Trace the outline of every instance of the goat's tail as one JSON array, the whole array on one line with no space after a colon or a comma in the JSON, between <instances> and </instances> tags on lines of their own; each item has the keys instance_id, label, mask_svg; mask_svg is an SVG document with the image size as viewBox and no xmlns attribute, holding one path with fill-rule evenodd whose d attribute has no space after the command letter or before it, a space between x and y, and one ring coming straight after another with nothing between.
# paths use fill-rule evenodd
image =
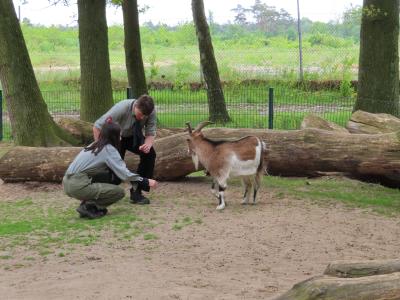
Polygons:
<instances>
[{"instance_id":1,"label":"goat's tail","mask_svg":"<svg viewBox=\"0 0 400 300\"><path fill-rule=\"evenodd\" d=\"M268 154L268 150L267 143L264 142L260 140L261 144L261 150L260 161L257 170L257 174L260 173L260 176L265 174L268 175L268 163L266 158Z\"/></svg>"},{"instance_id":2,"label":"goat's tail","mask_svg":"<svg viewBox=\"0 0 400 300\"><path fill-rule=\"evenodd\" d=\"M261 148L260 159L259 164L257 170L257 177L261 177L262 175L267 174L268 176L267 167L267 163L265 162L268 150L267 151L267 147L266 143L260 140L259 141L261 144Z\"/></svg>"}]
</instances>

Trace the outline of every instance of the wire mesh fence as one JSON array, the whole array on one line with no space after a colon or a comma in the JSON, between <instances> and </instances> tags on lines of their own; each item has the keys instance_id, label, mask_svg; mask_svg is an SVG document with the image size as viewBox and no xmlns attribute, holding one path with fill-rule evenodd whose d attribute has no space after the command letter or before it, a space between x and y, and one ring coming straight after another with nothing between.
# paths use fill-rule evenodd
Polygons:
<instances>
[{"instance_id":1,"label":"wire mesh fence","mask_svg":"<svg viewBox=\"0 0 400 300\"><path fill-rule=\"evenodd\" d=\"M286 86L278 86L273 89L273 99L271 96L269 87L239 87L224 89L225 104L230 118L230 122L215 125L233 128L269 128L273 119L273 129L299 129L301 122L306 114L312 113L344 126L350 117L354 104L354 97L343 97L334 92L304 91ZM188 89L162 89L148 91L155 100L159 127L172 128L180 128L185 127L185 123L189 121L193 124L209 119L209 108L207 96L207 90L203 89L192 90ZM78 119L80 115L80 91L41 91L50 113L56 121L59 117L70 117ZM3 102L2 124L4 140L12 139L12 135L9 117L7 110ZM114 103L127 98L127 89L113 90Z\"/></svg>"}]
</instances>

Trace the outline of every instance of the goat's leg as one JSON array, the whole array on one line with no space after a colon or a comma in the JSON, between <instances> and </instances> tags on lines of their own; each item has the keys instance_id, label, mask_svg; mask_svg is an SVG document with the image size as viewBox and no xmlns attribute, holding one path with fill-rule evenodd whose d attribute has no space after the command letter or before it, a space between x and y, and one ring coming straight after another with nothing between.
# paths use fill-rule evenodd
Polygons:
<instances>
[{"instance_id":1,"label":"goat's leg","mask_svg":"<svg viewBox=\"0 0 400 300\"><path fill-rule=\"evenodd\" d=\"M226 182L218 182L219 190L219 204L216 209L219 210L221 210L225 208L224 192L226 188Z\"/></svg>"},{"instance_id":2,"label":"goat's leg","mask_svg":"<svg viewBox=\"0 0 400 300\"><path fill-rule=\"evenodd\" d=\"M254 179L253 192L253 203L255 206L256 202L256 198L258 190L260 186L262 175L262 173L260 172L258 172L255 177Z\"/></svg>"},{"instance_id":3,"label":"goat's leg","mask_svg":"<svg viewBox=\"0 0 400 300\"><path fill-rule=\"evenodd\" d=\"M249 197L251 184L249 178L247 177L243 178L242 179L242 183L245 189L245 190L241 204L244 205L248 204Z\"/></svg>"},{"instance_id":4,"label":"goat's leg","mask_svg":"<svg viewBox=\"0 0 400 300\"><path fill-rule=\"evenodd\" d=\"M217 190L215 189L215 185L217 184L216 180L213 178L212 177L211 192L212 194L219 199L219 194Z\"/></svg>"}]
</instances>

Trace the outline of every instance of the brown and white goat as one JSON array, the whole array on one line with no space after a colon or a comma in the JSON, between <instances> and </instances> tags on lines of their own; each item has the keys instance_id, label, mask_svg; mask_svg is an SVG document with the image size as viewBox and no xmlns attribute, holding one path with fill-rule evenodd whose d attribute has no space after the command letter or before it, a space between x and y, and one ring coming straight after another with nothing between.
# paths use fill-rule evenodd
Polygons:
<instances>
[{"instance_id":1,"label":"brown and white goat","mask_svg":"<svg viewBox=\"0 0 400 300\"><path fill-rule=\"evenodd\" d=\"M193 131L189 122L186 123L190 135L187 140L189 153L192 157L196 169L198 169L198 163L200 162L213 179L212 188L212 192L219 200L218 211L225 208L224 192L227 186L227 181L229 177L240 177L245 188L242 204L248 204L249 200L249 194L253 188L253 204L255 204L257 192L260 186L260 181L264 172L263 159L264 158L265 144L257 136L247 136L235 141L214 141L206 138L200 130L213 122L205 121L201 122ZM215 184L218 184L218 191L215 190Z\"/></svg>"}]
</instances>

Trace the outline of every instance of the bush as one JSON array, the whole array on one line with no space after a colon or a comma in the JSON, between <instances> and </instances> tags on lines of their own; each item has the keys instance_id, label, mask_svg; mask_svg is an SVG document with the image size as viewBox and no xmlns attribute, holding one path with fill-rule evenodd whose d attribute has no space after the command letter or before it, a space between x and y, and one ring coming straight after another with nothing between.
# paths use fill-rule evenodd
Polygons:
<instances>
[{"instance_id":1,"label":"bush","mask_svg":"<svg viewBox=\"0 0 400 300\"><path fill-rule=\"evenodd\" d=\"M352 45L352 41L330 35L318 33L310 35L307 40L311 45L312 46L325 46L334 48L338 48L350 46Z\"/></svg>"}]
</instances>

